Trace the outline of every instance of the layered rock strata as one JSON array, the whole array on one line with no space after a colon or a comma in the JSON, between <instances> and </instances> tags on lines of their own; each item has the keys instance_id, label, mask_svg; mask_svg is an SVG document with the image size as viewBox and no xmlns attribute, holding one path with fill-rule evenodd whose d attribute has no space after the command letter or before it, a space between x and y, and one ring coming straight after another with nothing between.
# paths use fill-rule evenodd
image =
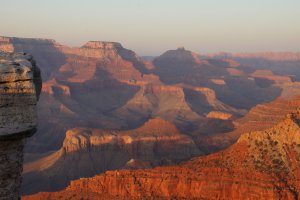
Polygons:
<instances>
[{"instance_id":1,"label":"layered rock strata","mask_svg":"<svg viewBox=\"0 0 300 200\"><path fill-rule=\"evenodd\" d=\"M41 88L41 81L40 72L34 61L32 56L25 54L17 53L19 54L0 52L0 199L18 199L21 182L21 176L23 160L23 156L24 138L32 135L36 130L37 121L36 104Z\"/></svg>"},{"instance_id":2,"label":"layered rock strata","mask_svg":"<svg viewBox=\"0 0 300 200\"><path fill-rule=\"evenodd\" d=\"M122 169L127 169L148 168L160 165L166 165L175 164L201 154L197 147L191 138L183 134L171 123L158 118L159 119L151 119L142 126L136 129L125 131L113 131L89 128L75 128L67 131L63 146L61 149L39 160L24 165L23 175L24 179L22 188L25 194L32 194L41 191L56 191L64 188L73 180L83 177L91 177L109 170Z\"/></svg>"},{"instance_id":3,"label":"layered rock strata","mask_svg":"<svg viewBox=\"0 0 300 200\"><path fill-rule=\"evenodd\" d=\"M221 199L225 200L252 199L276 199L295 200L299 199L300 185L299 174L300 176L300 112L298 111L289 115L283 120L272 128L261 131L247 133L241 136L237 143L225 150L208 156L195 158L188 162L177 166L163 167L147 170L132 170L113 171L91 178L83 178L73 182L64 191L53 193L41 193L24 199L56 199L60 198L67 199L172 199Z\"/></svg>"}]
</instances>

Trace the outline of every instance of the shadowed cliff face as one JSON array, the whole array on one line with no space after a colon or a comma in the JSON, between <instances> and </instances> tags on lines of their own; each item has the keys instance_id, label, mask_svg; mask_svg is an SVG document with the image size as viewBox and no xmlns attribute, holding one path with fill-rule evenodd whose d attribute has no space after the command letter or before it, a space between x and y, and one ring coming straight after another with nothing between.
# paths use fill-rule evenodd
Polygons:
<instances>
[{"instance_id":1,"label":"shadowed cliff face","mask_svg":"<svg viewBox=\"0 0 300 200\"><path fill-rule=\"evenodd\" d=\"M22 179L21 177L23 161L23 155L24 141L22 140L8 140L10 141L1 140L0 143L0 179L0 198L4 200L17 200L20 195L20 190Z\"/></svg>"},{"instance_id":2,"label":"shadowed cliff face","mask_svg":"<svg viewBox=\"0 0 300 200\"><path fill-rule=\"evenodd\" d=\"M218 153L203 157L195 158L190 161L177 166L163 167L147 170L121 171L113 171L91 178L85 178L72 182L69 187L62 191L53 193L41 193L23 199L55 199L61 196L65 198L80 199L80 198L97 199L138 199L142 198L153 199L246 199L276 199L295 200L299 199L300 185L299 177L300 173L300 129L299 125L300 119L300 112L298 111L289 115L282 121L273 127L262 131L252 132L242 135L238 142L226 150Z\"/></svg>"},{"instance_id":3,"label":"shadowed cliff face","mask_svg":"<svg viewBox=\"0 0 300 200\"><path fill-rule=\"evenodd\" d=\"M39 68L36 66L32 56L26 54L6 53L0 52L0 199L6 200L19 199L21 183L21 176L23 161L23 156L24 138L32 135L36 130L37 122L36 103L41 90L41 80Z\"/></svg>"}]
</instances>

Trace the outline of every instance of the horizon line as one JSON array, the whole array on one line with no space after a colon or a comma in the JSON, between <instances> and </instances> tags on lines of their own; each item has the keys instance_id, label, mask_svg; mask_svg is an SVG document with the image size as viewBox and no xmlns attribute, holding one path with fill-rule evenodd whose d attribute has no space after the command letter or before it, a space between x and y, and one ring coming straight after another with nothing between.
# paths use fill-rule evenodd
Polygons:
<instances>
[{"instance_id":1,"label":"horizon line","mask_svg":"<svg viewBox=\"0 0 300 200\"><path fill-rule=\"evenodd\" d=\"M159 56L168 51L172 50L176 50L183 47L186 51L190 51L199 55L205 55L207 56L211 54L227 54L231 55L240 54L259 54L276 53L280 54L287 53L291 53L300 54L300 50L296 51L281 50L279 51L274 50L262 51L239 51L235 52L227 51L221 51L223 50L205 53L200 53L196 51L188 49L185 48L185 46L167 49L162 53L157 55L139 55L135 50L127 48L123 46L122 42L116 41L96 40L89 40L82 45L80 46L75 45L75 46L70 45L62 42L59 42L55 39L50 38L34 37L26 37L8 36L0 35L0 38L17 39L34 40L38 40L51 41L63 46L71 48L81 48L89 42L99 42L112 43L121 44L122 47L126 49L130 50L138 54L139 57L155 57Z\"/></svg>"}]
</instances>

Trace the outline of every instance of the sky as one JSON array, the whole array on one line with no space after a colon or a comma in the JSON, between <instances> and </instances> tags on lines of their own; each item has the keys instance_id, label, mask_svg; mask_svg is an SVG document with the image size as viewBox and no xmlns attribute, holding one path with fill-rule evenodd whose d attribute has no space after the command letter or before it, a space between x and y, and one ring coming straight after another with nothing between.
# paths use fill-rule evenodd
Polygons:
<instances>
[{"instance_id":1,"label":"sky","mask_svg":"<svg viewBox=\"0 0 300 200\"><path fill-rule=\"evenodd\" d=\"M187 49L200 53L219 52L248 52L271 51L300 51L300 0L0 0L0 35L7 36L54 39L61 44L72 46L81 46L88 41L92 40L120 42L125 47L133 50L142 56L149 55L156 56L167 50L183 46Z\"/></svg>"}]
</instances>

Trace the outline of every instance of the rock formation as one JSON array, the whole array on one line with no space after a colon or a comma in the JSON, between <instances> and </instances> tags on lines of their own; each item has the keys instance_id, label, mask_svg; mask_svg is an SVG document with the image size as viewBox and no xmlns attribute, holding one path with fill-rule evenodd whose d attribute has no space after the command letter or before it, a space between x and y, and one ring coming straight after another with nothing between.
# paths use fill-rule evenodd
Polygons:
<instances>
[{"instance_id":1,"label":"rock formation","mask_svg":"<svg viewBox=\"0 0 300 200\"><path fill-rule=\"evenodd\" d=\"M202 146L202 151L209 153L209 150L214 149L218 150L226 148L232 144L236 142L241 135L246 132L257 131L261 131L272 127L285 118L286 115L300 107L300 95L296 95L290 99L278 98L270 103L260 104L254 107L243 117L234 121L234 130L229 132L211 135L199 137L197 137L193 140L199 145L197 146Z\"/></svg>"},{"instance_id":2,"label":"rock formation","mask_svg":"<svg viewBox=\"0 0 300 200\"><path fill-rule=\"evenodd\" d=\"M139 128L126 131L107 131L98 129L86 128L75 128L67 131L63 146L59 151L53 153L48 156L24 166L24 192L28 194L40 191L56 191L65 187L73 180L83 177L90 177L108 170L127 168L135 169L140 167L144 168L148 168L160 165L165 165L174 164L201 154L197 147L191 138L179 132L177 128L169 122L159 119L151 119ZM76 160L76 165L72 164Z\"/></svg>"},{"instance_id":3,"label":"rock formation","mask_svg":"<svg viewBox=\"0 0 300 200\"><path fill-rule=\"evenodd\" d=\"M175 50L171 50L167 51L160 56L154 59L153 63L155 66L154 72L159 75L162 81L169 84L180 83L186 83L198 86L202 85L207 82L209 77L219 77L226 74L226 69L223 67L219 67L219 63L225 64L220 62L216 65L211 63L206 59L200 59L200 56L193 52L186 50L183 48L179 48Z\"/></svg>"},{"instance_id":4,"label":"rock formation","mask_svg":"<svg viewBox=\"0 0 300 200\"><path fill-rule=\"evenodd\" d=\"M57 199L61 197L65 199L80 199L84 198L93 199L208 199L212 200L217 199L231 200L250 199L266 199L298 200L300 191L300 182L299 178L300 172L300 110L291 114L272 128L261 131L247 133L241 136L237 143L225 150L208 156L195 158L190 161L177 166L162 167L146 170L131 170L111 171L101 175L91 178L83 178L73 182L63 191L52 193L40 193L33 196L26 197L23 199Z\"/></svg>"},{"instance_id":5,"label":"rock formation","mask_svg":"<svg viewBox=\"0 0 300 200\"><path fill-rule=\"evenodd\" d=\"M43 170L37 167L32 167L30 173L26 173L23 183L26 183L23 188L25 193L27 188L43 187L37 180L47 179L47 187L54 187L57 179L51 179L54 169L61 167L59 173L66 174L64 170L74 166L74 163L82 158L82 160L89 159L91 164L80 165L79 169L67 171L71 173L65 180L75 179L82 175L82 172L89 172L83 175L92 176L108 169L154 166L152 163L169 164L164 157L173 158L179 154L182 159L188 159L192 154L177 151L162 151L169 155L160 154L157 151L152 154L157 156L149 156L147 161L141 159L142 156L132 156L132 154L126 154L125 158L120 165L107 165L99 171L97 171L104 162L98 163L104 159L112 158L113 153L120 150L128 150L132 145L122 146L122 142L119 143L114 141L123 141L123 133L141 128L153 119L160 119L173 125L175 125L178 132L181 134L174 136L155 136L151 137L154 150L164 150L166 146L170 149L179 149L180 140L188 141L188 145L183 146L195 146L200 152L211 153L219 149L214 146L225 148L232 144L240 136L237 134L233 137L232 134L226 134L241 127L236 119L243 116L245 113L258 104L274 100L277 96L290 97L296 93L300 93L300 82L295 82L294 77L286 74L278 74L269 69L273 72L261 71L260 66L250 67L237 61L234 57L214 58L206 57L206 59L195 53L181 48L169 51L153 60L143 61L134 52L123 47L120 43L91 41L80 47L67 47L49 39L24 39L24 38L0 37L0 50L21 52L23 51L32 54L41 67L44 80L43 88L38 106L39 129L25 147L25 166L40 166L35 164L43 162ZM84 132L85 129L92 132L110 133L116 140L113 140L111 148L107 148L100 144L101 148L94 148L93 142L89 142L92 137ZM139 144L135 154L143 155L151 149L144 145L144 140L150 137L140 132L139 136L133 138L134 144ZM99 149L104 148L108 156L98 157ZM153 138L162 138L163 140L155 143ZM70 133L70 129L79 134L65 134ZM62 151L62 149L73 149L73 151ZM56 164L65 158L61 165ZM167 144L161 141L173 141ZM71 145L73 140L75 143L74 146ZM69 184L66 182L63 185Z\"/></svg>"},{"instance_id":6,"label":"rock formation","mask_svg":"<svg viewBox=\"0 0 300 200\"><path fill-rule=\"evenodd\" d=\"M0 199L6 200L18 199L20 194L21 176L23 161L23 150L25 138L30 136L36 132L37 119L36 110L36 104L41 88L41 81L40 72L33 59L33 57L27 54L22 54L6 53L0 52Z\"/></svg>"},{"instance_id":7,"label":"rock formation","mask_svg":"<svg viewBox=\"0 0 300 200\"><path fill-rule=\"evenodd\" d=\"M134 52L123 47L120 43L92 41L78 48L73 48L62 45L52 40L11 38L1 36L0 49L8 51L26 51L34 55L40 66L46 78L44 84L38 111L40 117L39 121L40 127L38 132L26 147L26 161L36 160L46 153L57 150L62 147L66 131L71 128L78 127L90 127L117 130L127 130L137 128L150 119L158 117L173 123L184 133L196 128L200 124L205 124L207 114L212 111L219 111L231 114L233 119L242 113L225 105L213 89L200 86L196 88L185 85L168 85L161 82L160 76L153 74L154 66L150 67L137 57ZM193 59L191 63L201 66L203 63L206 67L200 69L209 68L217 69L222 72L227 71L211 64L206 66L207 60L201 61L196 54L182 49L173 55L181 58L181 53L188 52L185 60Z\"/></svg>"},{"instance_id":8,"label":"rock formation","mask_svg":"<svg viewBox=\"0 0 300 200\"><path fill-rule=\"evenodd\" d=\"M226 104L236 108L249 109L259 103L270 101L280 95L281 89L278 87L271 84L264 87L257 83L254 78L252 79L251 74L254 70L248 68L232 59L225 57L220 58L216 57L211 58L202 56L187 50L180 48L176 50L169 50L153 60L155 68L151 71L159 76L162 81L167 84L174 84L182 83L194 86L206 87L209 88L215 92L219 100ZM255 67L259 69L259 65Z\"/></svg>"}]
</instances>

